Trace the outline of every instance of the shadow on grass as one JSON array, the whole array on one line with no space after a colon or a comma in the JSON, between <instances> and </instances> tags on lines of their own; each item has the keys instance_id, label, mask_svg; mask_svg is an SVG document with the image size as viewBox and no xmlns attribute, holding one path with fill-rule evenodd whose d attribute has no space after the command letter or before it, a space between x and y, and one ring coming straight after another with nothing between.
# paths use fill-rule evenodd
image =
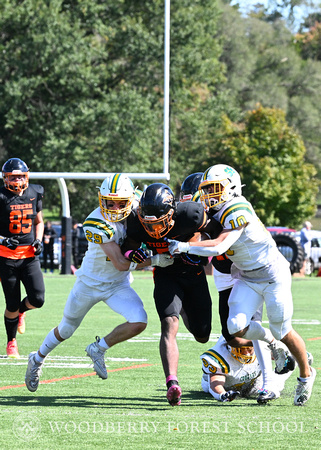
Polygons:
<instances>
[{"instance_id":1,"label":"shadow on grass","mask_svg":"<svg viewBox=\"0 0 321 450\"><path fill-rule=\"evenodd\" d=\"M142 408L153 411L157 410L161 410L169 406L165 397L152 397L146 398L142 397L138 398L126 398L107 396L57 396L35 396L31 394L30 396L10 396L0 398L0 405L1 409L6 406L12 406L49 407L84 408L102 408L118 410L119 409L123 410L127 408L132 410Z\"/></svg>"},{"instance_id":2,"label":"shadow on grass","mask_svg":"<svg viewBox=\"0 0 321 450\"><path fill-rule=\"evenodd\" d=\"M200 390L201 391L195 391L192 390L188 391L184 391L182 397L182 405L187 406L201 406L202 403L205 406L218 407L222 407L223 405L229 407L258 407L262 408L271 406L272 405L277 407L284 406L280 404L277 404L277 400L270 402L266 404L258 404L255 398L249 399L238 397L233 401L224 403L217 401L209 395Z\"/></svg>"}]
</instances>

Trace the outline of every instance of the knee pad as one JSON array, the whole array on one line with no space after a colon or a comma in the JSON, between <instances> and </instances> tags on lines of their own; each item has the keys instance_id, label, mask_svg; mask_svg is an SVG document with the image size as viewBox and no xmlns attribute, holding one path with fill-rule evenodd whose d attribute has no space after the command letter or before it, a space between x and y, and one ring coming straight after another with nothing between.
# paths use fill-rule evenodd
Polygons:
<instances>
[{"instance_id":1,"label":"knee pad","mask_svg":"<svg viewBox=\"0 0 321 450\"><path fill-rule=\"evenodd\" d=\"M240 317L229 318L227 322L228 333L233 336L234 335L240 331L244 329L245 329L248 324L247 322L246 324L246 317L244 314L244 320L240 320Z\"/></svg>"},{"instance_id":2,"label":"knee pad","mask_svg":"<svg viewBox=\"0 0 321 450\"><path fill-rule=\"evenodd\" d=\"M30 299L28 296L28 299L29 303L34 307L39 309L40 308L43 306L44 302L44 296L42 295L38 295L40 296L36 296Z\"/></svg>"},{"instance_id":3,"label":"knee pad","mask_svg":"<svg viewBox=\"0 0 321 450\"><path fill-rule=\"evenodd\" d=\"M74 322L64 317L63 318L59 325L58 326L58 331L61 338L65 340L71 337L79 325Z\"/></svg>"},{"instance_id":4,"label":"knee pad","mask_svg":"<svg viewBox=\"0 0 321 450\"><path fill-rule=\"evenodd\" d=\"M270 323L269 326L271 332L275 338L275 339L280 340L289 333L292 329L291 321L290 319L280 323Z\"/></svg>"}]
</instances>

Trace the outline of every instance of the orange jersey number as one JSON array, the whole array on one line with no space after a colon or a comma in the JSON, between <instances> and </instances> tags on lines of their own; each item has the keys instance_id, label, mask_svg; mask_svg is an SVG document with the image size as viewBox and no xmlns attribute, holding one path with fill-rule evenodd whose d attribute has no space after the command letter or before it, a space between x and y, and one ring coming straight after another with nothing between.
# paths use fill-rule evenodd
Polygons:
<instances>
[{"instance_id":1,"label":"orange jersey number","mask_svg":"<svg viewBox=\"0 0 321 450\"><path fill-rule=\"evenodd\" d=\"M30 233L32 228L32 219L28 218L28 215L32 215L34 210L30 209L25 209L23 210L14 210L10 212L10 218L9 216L10 221L9 230L12 234L20 234L21 232L25 234Z\"/></svg>"}]
</instances>

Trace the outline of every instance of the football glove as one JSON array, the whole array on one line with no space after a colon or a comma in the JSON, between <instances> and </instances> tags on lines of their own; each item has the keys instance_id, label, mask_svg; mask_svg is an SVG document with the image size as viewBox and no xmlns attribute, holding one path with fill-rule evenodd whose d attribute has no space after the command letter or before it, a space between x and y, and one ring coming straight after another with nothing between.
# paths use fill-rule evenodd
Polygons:
<instances>
[{"instance_id":1,"label":"football glove","mask_svg":"<svg viewBox=\"0 0 321 450\"><path fill-rule=\"evenodd\" d=\"M170 239L167 238L166 240L168 243L169 251L171 255L179 253L187 253L190 247L189 243L185 242L181 242L176 240Z\"/></svg>"},{"instance_id":2,"label":"football glove","mask_svg":"<svg viewBox=\"0 0 321 450\"><path fill-rule=\"evenodd\" d=\"M15 250L19 244L19 241L17 239L13 238L3 238L1 244L11 250Z\"/></svg>"},{"instance_id":3,"label":"football glove","mask_svg":"<svg viewBox=\"0 0 321 450\"><path fill-rule=\"evenodd\" d=\"M145 262L148 256L142 248L138 248L137 250L130 250L126 252L124 256L131 261L137 264Z\"/></svg>"},{"instance_id":4,"label":"football glove","mask_svg":"<svg viewBox=\"0 0 321 450\"><path fill-rule=\"evenodd\" d=\"M173 258L168 254L156 254L151 257L151 266L156 266L164 268L165 267L172 265L174 262L174 258Z\"/></svg>"},{"instance_id":5,"label":"football glove","mask_svg":"<svg viewBox=\"0 0 321 450\"><path fill-rule=\"evenodd\" d=\"M35 251L34 250L34 255L37 256L41 254L42 250L42 244L40 240L39 239L35 239L31 245L34 247Z\"/></svg>"},{"instance_id":6,"label":"football glove","mask_svg":"<svg viewBox=\"0 0 321 450\"><path fill-rule=\"evenodd\" d=\"M225 392L225 393L220 395L220 401L223 402L230 402L234 400L239 394L240 396L240 392L238 391L228 390L230 391Z\"/></svg>"}]
</instances>

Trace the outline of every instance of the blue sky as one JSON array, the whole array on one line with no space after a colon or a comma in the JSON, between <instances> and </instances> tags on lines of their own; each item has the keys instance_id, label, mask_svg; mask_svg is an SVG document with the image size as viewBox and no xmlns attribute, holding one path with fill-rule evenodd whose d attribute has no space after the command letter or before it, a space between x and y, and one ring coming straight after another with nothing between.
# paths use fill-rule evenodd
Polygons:
<instances>
[{"instance_id":1,"label":"blue sky","mask_svg":"<svg viewBox=\"0 0 321 450\"><path fill-rule=\"evenodd\" d=\"M266 6L268 6L269 2L269 0L234 0L230 3L233 4L239 4L243 13L243 11L245 12L255 5L258 4L262 4ZM303 6L298 6L295 8L296 26L298 27L302 17L308 15L308 11L306 6L302 5Z\"/></svg>"}]
</instances>

